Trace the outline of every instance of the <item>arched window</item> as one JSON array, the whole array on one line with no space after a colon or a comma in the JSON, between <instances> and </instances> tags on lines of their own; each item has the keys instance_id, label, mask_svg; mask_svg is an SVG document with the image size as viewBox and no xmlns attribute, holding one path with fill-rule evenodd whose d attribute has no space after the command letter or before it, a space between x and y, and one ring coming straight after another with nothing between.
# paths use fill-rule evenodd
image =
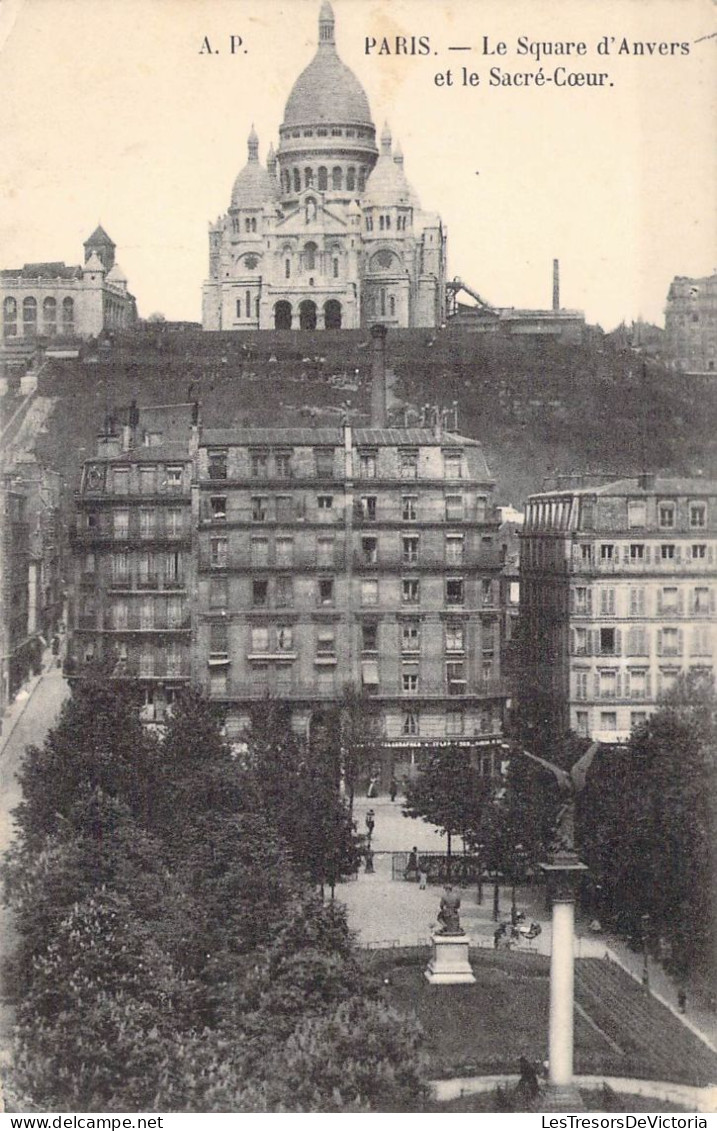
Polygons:
<instances>
[{"instance_id":1,"label":"arched window","mask_svg":"<svg viewBox=\"0 0 717 1131\"><path fill-rule=\"evenodd\" d=\"M27 337L35 337L37 330L37 303L34 297L26 297L23 302L23 334Z\"/></svg>"},{"instance_id":2,"label":"arched window","mask_svg":"<svg viewBox=\"0 0 717 1131\"><path fill-rule=\"evenodd\" d=\"M276 330L286 330L291 329L292 317L292 309L291 304L287 301L280 301L275 304L274 311L274 325Z\"/></svg>"},{"instance_id":3,"label":"arched window","mask_svg":"<svg viewBox=\"0 0 717 1131\"><path fill-rule=\"evenodd\" d=\"M306 167L304 171L304 176L305 188L309 188L313 187L313 171L310 167Z\"/></svg>"},{"instance_id":4,"label":"arched window","mask_svg":"<svg viewBox=\"0 0 717 1131\"><path fill-rule=\"evenodd\" d=\"M342 322L342 310L340 302L336 300L328 300L324 306L324 324L326 329L340 329Z\"/></svg>"},{"instance_id":5,"label":"arched window","mask_svg":"<svg viewBox=\"0 0 717 1131\"><path fill-rule=\"evenodd\" d=\"M74 334L74 300L68 296L63 300L62 309L62 317L63 333L69 335Z\"/></svg>"},{"instance_id":6,"label":"arched window","mask_svg":"<svg viewBox=\"0 0 717 1131\"><path fill-rule=\"evenodd\" d=\"M248 289L245 293L245 308L246 318L251 318L251 293Z\"/></svg>"},{"instance_id":7,"label":"arched window","mask_svg":"<svg viewBox=\"0 0 717 1131\"><path fill-rule=\"evenodd\" d=\"M332 186L333 190L341 190L343 179L341 167L334 167L332 171Z\"/></svg>"},{"instance_id":8,"label":"arched window","mask_svg":"<svg viewBox=\"0 0 717 1131\"><path fill-rule=\"evenodd\" d=\"M248 232L251 230L251 223L249 218L245 218L245 231Z\"/></svg>"},{"instance_id":9,"label":"arched window","mask_svg":"<svg viewBox=\"0 0 717 1131\"><path fill-rule=\"evenodd\" d=\"M380 310L381 316L386 316L386 292L385 288L380 288Z\"/></svg>"},{"instance_id":10,"label":"arched window","mask_svg":"<svg viewBox=\"0 0 717 1131\"><path fill-rule=\"evenodd\" d=\"M326 167L321 166L318 170L318 187L319 191L326 191L328 187L328 176Z\"/></svg>"},{"instance_id":11,"label":"arched window","mask_svg":"<svg viewBox=\"0 0 717 1131\"><path fill-rule=\"evenodd\" d=\"M395 296L391 295L389 297L389 312L390 316L395 316L396 308Z\"/></svg>"},{"instance_id":12,"label":"arched window","mask_svg":"<svg viewBox=\"0 0 717 1131\"><path fill-rule=\"evenodd\" d=\"M316 304L310 300L304 300L300 305L300 329L305 330L312 330L316 329L317 319L317 313Z\"/></svg>"},{"instance_id":13,"label":"arched window","mask_svg":"<svg viewBox=\"0 0 717 1131\"><path fill-rule=\"evenodd\" d=\"M359 171L358 182L358 188L360 192L364 190L365 186L366 178L366 171L365 167L360 167Z\"/></svg>"},{"instance_id":14,"label":"arched window","mask_svg":"<svg viewBox=\"0 0 717 1131\"><path fill-rule=\"evenodd\" d=\"M339 260L338 256L334 255L332 259L332 273L334 278L338 278L339 274Z\"/></svg>"},{"instance_id":15,"label":"arched window","mask_svg":"<svg viewBox=\"0 0 717 1131\"><path fill-rule=\"evenodd\" d=\"M257 220L254 216L251 220L251 231L256 233L257 229Z\"/></svg>"},{"instance_id":16,"label":"arched window","mask_svg":"<svg viewBox=\"0 0 717 1131\"><path fill-rule=\"evenodd\" d=\"M385 226L384 217L382 214L379 218L379 226L381 231L383 231Z\"/></svg>"},{"instance_id":17,"label":"arched window","mask_svg":"<svg viewBox=\"0 0 717 1131\"><path fill-rule=\"evenodd\" d=\"M285 258L285 278L288 279L291 277L291 262L290 258Z\"/></svg>"},{"instance_id":18,"label":"arched window","mask_svg":"<svg viewBox=\"0 0 717 1131\"><path fill-rule=\"evenodd\" d=\"M55 297L45 297L43 304L43 333L48 336L55 336L57 332L57 305Z\"/></svg>"},{"instance_id":19,"label":"arched window","mask_svg":"<svg viewBox=\"0 0 717 1131\"><path fill-rule=\"evenodd\" d=\"M304 246L304 266L306 270L311 271L316 270L317 244L310 242Z\"/></svg>"},{"instance_id":20,"label":"arched window","mask_svg":"<svg viewBox=\"0 0 717 1131\"><path fill-rule=\"evenodd\" d=\"M347 171L347 178L346 187L348 191L355 191L355 171L354 167L350 167Z\"/></svg>"},{"instance_id":21,"label":"arched window","mask_svg":"<svg viewBox=\"0 0 717 1131\"><path fill-rule=\"evenodd\" d=\"M289 170L284 170L284 178L285 190L290 193L291 190L291 176Z\"/></svg>"},{"instance_id":22,"label":"arched window","mask_svg":"<svg viewBox=\"0 0 717 1131\"><path fill-rule=\"evenodd\" d=\"M294 191L298 193L301 189L301 183L300 172L298 168L294 168L293 173Z\"/></svg>"},{"instance_id":23,"label":"arched window","mask_svg":"<svg viewBox=\"0 0 717 1131\"><path fill-rule=\"evenodd\" d=\"M17 301L12 297L6 297L3 304L3 332L6 339L17 336Z\"/></svg>"},{"instance_id":24,"label":"arched window","mask_svg":"<svg viewBox=\"0 0 717 1131\"><path fill-rule=\"evenodd\" d=\"M313 197L306 198L305 207L305 223L308 224L314 221L316 217L316 202Z\"/></svg>"},{"instance_id":25,"label":"arched window","mask_svg":"<svg viewBox=\"0 0 717 1131\"><path fill-rule=\"evenodd\" d=\"M386 215L385 220L385 224L386 230L390 229L391 225L391 219L390 215Z\"/></svg>"}]
</instances>

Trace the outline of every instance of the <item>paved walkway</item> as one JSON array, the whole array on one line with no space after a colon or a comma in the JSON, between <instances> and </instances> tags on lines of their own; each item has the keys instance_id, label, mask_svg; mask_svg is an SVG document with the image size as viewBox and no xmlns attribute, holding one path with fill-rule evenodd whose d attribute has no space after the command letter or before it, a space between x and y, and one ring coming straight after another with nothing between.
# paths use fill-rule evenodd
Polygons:
<instances>
[{"instance_id":1,"label":"paved walkway","mask_svg":"<svg viewBox=\"0 0 717 1131\"><path fill-rule=\"evenodd\" d=\"M347 906L350 924L363 946L412 946L428 944L436 923L441 891L436 885L422 891L416 883L392 878L392 852L409 852L414 845L420 852L446 852L446 839L435 827L421 820L403 817L400 795L393 804L388 797L355 799L354 812L359 832L365 833L365 813L372 807L375 814L373 841L375 874L366 875L362 869L357 879L340 885L336 894ZM717 1015L709 1007L703 995L688 989L687 1008L683 1018L677 1007L677 986L656 962L650 961L650 987L652 992L695 1032L717 1048ZM491 947L496 924L493 920L493 884L484 884L483 905L478 904L476 886L462 890L461 923L473 946ZM642 979L643 955L632 951L622 939L606 934L592 935L586 922L579 919L576 923L576 954L600 958L608 949L635 978ZM549 955L551 940L550 916L546 909L544 887L520 888L517 894L517 907L524 911L527 920L541 923L542 933L535 941L520 943L520 949ZM510 920L511 889L502 887L500 891L500 920ZM454 847L456 853L463 851L459 838Z\"/></svg>"}]
</instances>

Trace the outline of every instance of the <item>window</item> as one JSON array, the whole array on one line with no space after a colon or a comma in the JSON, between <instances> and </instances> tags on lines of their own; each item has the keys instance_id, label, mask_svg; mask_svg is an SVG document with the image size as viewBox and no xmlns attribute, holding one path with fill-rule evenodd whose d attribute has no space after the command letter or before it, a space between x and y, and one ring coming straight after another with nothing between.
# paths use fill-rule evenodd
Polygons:
<instances>
[{"instance_id":1,"label":"window","mask_svg":"<svg viewBox=\"0 0 717 1131\"><path fill-rule=\"evenodd\" d=\"M450 661L446 663L446 671L447 689L449 695L461 695L465 693L466 686L465 675L465 667L463 661Z\"/></svg>"},{"instance_id":2,"label":"window","mask_svg":"<svg viewBox=\"0 0 717 1131\"><path fill-rule=\"evenodd\" d=\"M317 478L328 478L332 479L334 476L334 449L328 449L316 448L314 452L316 471Z\"/></svg>"},{"instance_id":3,"label":"window","mask_svg":"<svg viewBox=\"0 0 717 1131\"><path fill-rule=\"evenodd\" d=\"M628 500L628 527L632 529L646 526L647 522L647 510L646 501L642 499L636 500Z\"/></svg>"},{"instance_id":4,"label":"window","mask_svg":"<svg viewBox=\"0 0 717 1131\"><path fill-rule=\"evenodd\" d=\"M376 478L377 468L377 453L374 451L365 451L359 453L359 474L361 478L368 479Z\"/></svg>"},{"instance_id":5,"label":"window","mask_svg":"<svg viewBox=\"0 0 717 1131\"><path fill-rule=\"evenodd\" d=\"M705 625L699 625L692 629L690 654L694 656L711 656L713 649L713 630L711 626Z\"/></svg>"},{"instance_id":6,"label":"window","mask_svg":"<svg viewBox=\"0 0 717 1131\"><path fill-rule=\"evenodd\" d=\"M418 603L420 594L419 587L419 579L403 579L401 593L403 603Z\"/></svg>"},{"instance_id":7,"label":"window","mask_svg":"<svg viewBox=\"0 0 717 1131\"><path fill-rule=\"evenodd\" d=\"M226 521L226 511L227 497L223 495L221 496L210 496L210 509L212 521Z\"/></svg>"},{"instance_id":8,"label":"window","mask_svg":"<svg viewBox=\"0 0 717 1131\"><path fill-rule=\"evenodd\" d=\"M464 711L448 709L446 713L446 723L445 730L446 736L458 736L463 734L464 730Z\"/></svg>"},{"instance_id":9,"label":"window","mask_svg":"<svg viewBox=\"0 0 717 1131\"><path fill-rule=\"evenodd\" d=\"M294 631L290 624L277 624L276 633L276 645L277 651L291 651L294 646Z\"/></svg>"},{"instance_id":10,"label":"window","mask_svg":"<svg viewBox=\"0 0 717 1131\"><path fill-rule=\"evenodd\" d=\"M416 479L418 470L418 454L416 451L402 450L399 454L400 475L402 479Z\"/></svg>"},{"instance_id":11,"label":"window","mask_svg":"<svg viewBox=\"0 0 717 1131\"><path fill-rule=\"evenodd\" d=\"M362 518L367 521L376 521L376 512L377 496L363 496L360 501L361 513Z\"/></svg>"},{"instance_id":12,"label":"window","mask_svg":"<svg viewBox=\"0 0 717 1131\"><path fill-rule=\"evenodd\" d=\"M250 473L252 478L267 478L269 464L268 453L262 451L258 452L250 452Z\"/></svg>"},{"instance_id":13,"label":"window","mask_svg":"<svg viewBox=\"0 0 717 1131\"><path fill-rule=\"evenodd\" d=\"M129 468L113 468L113 485L115 494L120 495L127 495L129 488Z\"/></svg>"},{"instance_id":14,"label":"window","mask_svg":"<svg viewBox=\"0 0 717 1131\"><path fill-rule=\"evenodd\" d=\"M276 518L279 523L292 523L294 516L294 499L290 496L284 496L280 495L276 497Z\"/></svg>"},{"instance_id":15,"label":"window","mask_svg":"<svg viewBox=\"0 0 717 1131\"><path fill-rule=\"evenodd\" d=\"M617 731L617 716L616 712L610 711L602 711L600 714L600 728L602 731L615 732Z\"/></svg>"},{"instance_id":16,"label":"window","mask_svg":"<svg viewBox=\"0 0 717 1131\"><path fill-rule=\"evenodd\" d=\"M252 579L252 605L256 608L267 607L268 603L268 581L264 579Z\"/></svg>"},{"instance_id":17,"label":"window","mask_svg":"<svg viewBox=\"0 0 717 1131\"><path fill-rule=\"evenodd\" d=\"M378 542L376 537L363 537L361 540L361 552L363 564L377 564L378 552L377 550Z\"/></svg>"},{"instance_id":18,"label":"window","mask_svg":"<svg viewBox=\"0 0 717 1131\"><path fill-rule=\"evenodd\" d=\"M460 495L447 495L445 498L445 515L446 521L462 521L464 512L463 503L463 497Z\"/></svg>"},{"instance_id":19,"label":"window","mask_svg":"<svg viewBox=\"0 0 717 1131\"><path fill-rule=\"evenodd\" d=\"M317 563L320 568L329 568L334 566L334 541L333 537L319 537L317 541Z\"/></svg>"},{"instance_id":20,"label":"window","mask_svg":"<svg viewBox=\"0 0 717 1131\"><path fill-rule=\"evenodd\" d=\"M632 669L629 673L629 693L631 698L636 699L645 699L647 696L647 671L642 669L636 670Z\"/></svg>"},{"instance_id":21,"label":"window","mask_svg":"<svg viewBox=\"0 0 717 1131\"><path fill-rule=\"evenodd\" d=\"M588 711L578 710L576 713L576 730L578 734L584 737L588 737L589 733L589 726Z\"/></svg>"},{"instance_id":22,"label":"window","mask_svg":"<svg viewBox=\"0 0 717 1131\"><path fill-rule=\"evenodd\" d=\"M327 606L333 605L334 599L334 579L325 578L318 581L318 600L320 605Z\"/></svg>"},{"instance_id":23,"label":"window","mask_svg":"<svg viewBox=\"0 0 717 1131\"><path fill-rule=\"evenodd\" d=\"M645 557L645 546L641 543L636 544L630 544L629 555L630 553L630 562L636 562L643 561Z\"/></svg>"},{"instance_id":24,"label":"window","mask_svg":"<svg viewBox=\"0 0 717 1131\"><path fill-rule=\"evenodd\" d=\"M690 503L689 508L689 519L691 528L703 528L706 524L706 503Z\"/></svg>"},{"instance_id":25,"label":"window","mask_svg":"<svg viewBox=\"0 0 717 1131\"><path fill-rule=\"evenodd\" d=\"M405 711L403 715L402 728L402 734L406 736L416 736L420 734L419 723L419 716L417 711Z\"/></svg>"},{"instance_id":26,"label":"window","mask_svg":"<svg viewBox=\"0 0 717 1131\"><path fill-rule=\"evenodd\" d=\"M275 547L276 565L283 568L291 567L293 563L293 538L277 537ZM322 544L320 540L319 546Z\"/></svg>"},{"instance_id":27,"label":"window","mask_svg":"<svg viewBox=\"0 0 717 1131\"><path fill-rule=\"evenodd\" d=\"M139 480L140 494L145 495L151 495L155 493L156 487L156 471L154 467L141 467L139 470Z\"/></svg>"},{"instance_id":28,"label":"window","mask_svg":"<svg viewBox=\"0 0 717 1131\"><path fill-rule=\"evenodd\" d=\"M416 694L418 690L418 666L414 665L408 666L404 665L401 676L401 685L403 694Z\"/></svg>"},{"instance_id":29,"label":"window","mask_svg":"<svg viewBox=\"0 0 717 1131\"><path fill-rule=\"evenodd\" d=\"M575 678L576 698L579 700L586 700L588 697L588 672L584 671L579 671L575 673Z\"/></svg>"},{"instance_id":30,"label":"window","mask_svg":"<svg viewBox=\"0 0 717 1131\"><path fill-rule=\"evenodd\" d=\"M460 622L448 622L445 627L445 648L446 652L464 652L464 625Z\"/></svg>"},{"instance_id":31,"label":"window","mask_svg":"<svg viewBox=\"0 0 717 1131\"><path fill-rule=\"evenodd\" d=\"M628 629L627 640L627 654L631 656L643 656L649 654L648 639L646 627L640 626L633 626Z\"/></svg>"},{"instance_id":32,"label":"window","mask_svg":"<svg viewBox=\"0 0 717 1131\"><path fill-rule=\"evenodd\" d=\"M228 675L225 668L214 668L210 670L210 698L217 698L226 696L228 687Z\"/></svg>"},{"instance_id":33,"label":"window","mask_svg":"<svg viewBox=\"0 0 717 1131\"><path fill-rule=\"evenodd\" d=\"M183 564L182 555L176 551L168 551L164 557L164 581L165 587L181 587L183 583Z\"/></svg>"},{"instance_id":34,"label":"window","mask_svg":"<svg viewBox=\"0 0 717 1131\"><path fill-rule=\"evenodd\" d=\"M663 587L660 593L659 606L659 612L663 612L674 613L678 611L679 599L679 591L677 587Z\"/></svg>"},{"instance_id":35,"label":"window","mask_svg":"<svg viewBox=\"0 0 717 1131\"><path fill-rule=\"evenodd\" d=\"M419 554L419 540L418 536L404 536L402 542L402 558L403 564L413 565L417 563Z\"/></svg>"},{"instance_id":36,"label":"window","mask_svg":"<svg viewBox=\"0 0 717 1131\"><path fill-rule=\"evenodd\" d=\"M209 583L209 608L227 608L228 596L227 579L224 577L220 578L212 577Z\"/></svg>"},{"instance_id":37,"label":"window","mask_svg":"<svg viewBox=\"0 0 717 1131\"><path fill-rule=\"evenodd\" d=\"M599 693L600 698L605 699L615 699L618 687L617 672L612 670L603 670L598 673Z\"/></svg>"},{"instance_id":38,"label":"window","mask_svg":"<svg viewBox=\"0 0 717 1131\"><path fill-rule=\"evenodd\" d=\"M660 548L661 561L670 561L675 559L675 544L662 544Z\"/></svg>"},{"instance_id":39,"label":"window","mask_svg":"<svg viewBox=\"0 0 717 1131\"><path fill-rule=\"evenodd\" d=\"M263 522L267 521L268 515L268 498L263 496L255 496L251 498L252 521L257 522Z\"/></svg>"},{"instance_id":40,"label":"window","mask_svg":"<svg viewBox=\"0 0 717 1131\"><path fill-rule=\"evenodd\" d=\"M600 553L601 561L612 561L614 558L614 551L615 549L614 544L606 543L600 545Z\"/></svg>"},{"instance_id":41,"label":"window","mask_svg":"<svg viewBox=\"0 0 717 1131\"><path fill-rule=\"evenodd\" d=\"M113 534L116 539L127 539L129 532L129 512L126 510L115 510L112 515L113 525ZM89 524L89 518L92 516L88 516L88 526Z\"/></svg>"},{"instance_id":42,"label":"window","mask_svg":"<svg viewBox=\"0 0 717 1131\"><path fill-rule=\"evenodd\" d=\"M661 630L661 654L669 656L679 655L681 652L681 632L676 628L668 627Z\"/></svg>"},{"instance_id":43,"label":"window","mask_svg":"<svg viewBox=\"0 0 717 1131\"><path fill-rule=\"evenodd\" d=\"M154 510L143 508L140 511L140 537L146 539L153 538L155 534L156 515Z\"/></svg>"},{"instance_id":44,"label":"window","mask_svg":"<svg viewBox=\"0 0 717 1131\"><path fill-rule=\"evenodd\" d=\"M378 625L375 623L364 623L361 628L362 636L362 652L374 652L378 650Z\"/></svg>"},{"instance_id":45,"label":"window","mask_svg":"<svg viewBox=\"0 0 717 1131\"><path fill-rule=\"evenodd\" d=\"M335 633L333 627L322 627L317 630L316 649L317 656L322 657L335 657Z\"/></svg>"},{"instance_id":46,"label":"window","mask_svg":"<svg viewBox=\"0 0 717 1131\"><path fill-rule=\"evenodd\" d=\"M402 653L411 653L420 652L420 621L416 620L402 621L401 628L401 647Z\"/></svg>"},{"instance_id":47,"label":"window","mask_svg":"<svg viewBox=\"0 0 717 1131\"><path fill-rule=\"evenodd\" d=\"M222 657L226 658L228 654L228 626L226 620L215 620L210 623L209 630L209 652L212 657Z\"/></svg>"},{"instance_id":48,"label":"window","mask_svg":"<svg viewBox=\"0 0 717 1131\"><path fill-rule=\"evenodd\" d=\"M672 502L663 502L658 505L658 519L660 528L673 528L675 524L675 504Z\"/></svg>"},{"instance_id":49,"label":"window","mask_svg":"<svg viewBox=\"0 0 717 1131\"><path fill-rule=\"evenodd\" d=\"M462 454L459 452L443 452L444 468L444 477L447 479L460 479L462 472Z\"/></svg>"},{"instance_id":50,"label":"window","mask_svg":"<svg viewBox=\"0 0 717 1131\"><path fill-rule=\"evenodd\" d=\"M224 537L222 538L212 538L210 541L210 562L212 567L219 568L225 568L227 564L228 550L228 539Z\"/></svg>"},{"instance_id":51,"label":"window","mask_svg":"<svg viewBox=\"0 0 717 1131\"><path fill-rule=\"evenodd\" d=\"M404 495L402 498L402 521L417 521L417 496L411 495Z\"/></svg>"},{"instance_id":52,"label":"window","mask_svg":"<svg viewBox=\"0 0 717 1131\"><path fill-rule=\"evenodd\" d=\"M585 564L590 564L592 561L592 545L589 543L584 543L580 545L581 555L581 561Z\"/></svg>"},{"instance_id":53,"label":"window","mask_svg":"<svg viewBox=\"0 0 717 1131\"><path fill-rule=\"evenodd\" d=\"M464 582L462 578L450 578L446 580L446 604L451 605L462 605L464 602Z\"/></svg>"},{"instance_id":54,"label":"window","mask_svg":"<svg viewBox=\"0 0 717 1131\"><path fill-rule=\"evenodd\" d=\"M150 649L146 649L141 652L139 662L139 671L140 677L148 678L154 676L154 652Z\"/></svg>"},{"instance_id":55,"label":"window","mask_svg":"<svg viewBox=\"0 0 717 1131\"><path fill-rule=\"evenodd\" d=\"M128 605L126 601L115 601L112 607L113 628L117 630L125 630L128 626Z\"/></svg>"},{"instance_id":56,"label":"window","mask_svg":"<svg viewBox=\"0 0 717 1131\"><path fill-rule=\"evenodd\" d=\"M647 713L644 711L631 711L630 716L631 730L635 730L645 725L647 721Z\"/></svg>"},{"instance_id":57,"label":"window","mask_svg":"<svg viewBox=\"0 0 717 1131\"><path fill-rule=\"evenodd\" d=\"M171 507L166 510L165 515L165 533L168 538L181 538L184 531L184 513L181 508Z\"/></svg>"},{"instance_id":58,"label":"window","mask_svg":"<svg viewBox=\"0 0 717 1131\"><path fill-rule=\"evenodd\" d=\"M269 629L265 625L251 628L251 649L252 653L263 653L268 651L269 647Z\"/></svg>"},{"instance_id":59,"label":"window","mask_svg":"<svg viewBox=\"0 0 717 1131\"><path fill-rule=\"evenodd\" d=\"M17 336L17 303L15 299L11 297L6 297L3 306L4 330L4 337L9 338Z\"/></svg>"},{"instance_id":60,"label":"window","mask_svg":"<svg viewBox=\"0 0 717 1131\"><path fill-rule=\"evenodd\" d=\"M601 628L599 631L599 638L600 654L605 655L612 655L617 654L617 647L616 630L613 628Z\"/></svg>"},{"instance_id":61,"label":"window","mask_svg":"<svg viewBox=\"0 0 717 1131\"><path fill-rule=\"evenodd\" d=\"M227 453L223 450L210 450L208 456L208 469L210 479L218 480L227 478Z\"/></svg>"},{"instance_id":62,"label":"window","mask_svg":"<svg viewBox=\"0 0 717 1131\"><path fill-rule=\"evenodd\" d=\"M600 588L600 616L615 616L615 588Z\"/></svg>"},{"instance_id":63,"label":"window","mask_svg":"<svg viewBox=\"0 0 717 1131\"><path fill-rule=\"evenodd\" d=\"M257 568L262 568L268 566L269 548L269 543L268 538L258 537L252 537L250 544L250 562L252 567Z\"/></svg>"},{"instance_id":64,"label":"window","mask_svg":"<svg viewBox=\"0 0 717 1131\"><path fill-rule=\"evenodd\" d=\"M144 588L155 587L157 583L156 577L153 573L153 565L152 556L148 553L139 553L137 560L137 587Z\"/></svg>"},{"instance_id":65,"label":"window","mask_svg":"<svg viewBox=\"0 0 717 1131\"><path fill-rule=\"evenodd\" d=\"M333 507L333 496L329 495L319 495L317 498L317 506L319 511L327 513L332 511Z\"/></svg>"},{"instance_id":66,"label":"window","mask_svg":"<svg viewBox=\"0 0 717 1131\"><path fill-rule=\"evenodd\" d=\"M703 560L707 557L706 550L706 544L693 544L691 548L691 556L692 560Z\"/></svg>"},{"instance_id":67,"label":"window","mask_svg":"<svg viewBox=\"0 0 717 1131\"><path fill-rule=\"evenodd\" d=\"M664 695L674 689L679 675L679 671L672 669L660 669L659 684L660 694Z\"/></svg>"},{"instance_id":68,"label":"window","mask_svg":"<svg viewBox=\"0 0 717 1131\"><path fill-rule=\"evenodd\" d=\"M277 577L275 584L275 604L277 608L288 608L293 606L293 581L291 577Z\"/></svg>"},{"instance_id":69,"label":"window","mask_svg":"<svg viewBox=\"0 0 717 1131\"><path fill-rule=\"evenodd\" d=\"M462 535L446 535L445 556L446 564L451 565L463 565L464 540Z\"/></svg>"},{"instance_id":70,"label":"window","mask_svg":"<svg viewBox=\"0 0 717 1131\"><path fill-rule=\"evenodd\" d=\"M290 478L292 473L291 462L291 453L287 452L277 452L274 457L275 463L275 473L278 478Z\"/></svg>"},{"instance_id":71,"label":"window","mask_svg":"<svg viewBox=\"0 0 717 1131\"><path fill-rule=\"evenodd\" d=\"M364 606L373 606L378 604L378 579L363 579L361 582L361 604Z\"/></svg>"},{"instance_id":72,"label":"window","mask_svg":"<svg viewBox=\"0 0 717 1131\"><path fill-rule=\"evenodd\" d=\"M129 580L129 555L127 551L112 554L111 563L111 569L112 583L115 585L127 584ZM94 572L94 555L88 554L85 564L85 572ZM91 569L88 559L91 559Z\"/></svg>"},{"instance_id":73,"label":"window","mask_svg":"<svg viewBox=\"0 0 717 1131\"><path fill-rule=\"evenodd\" d=\"M588 655L588 633L586 628L576 628L574 631L574 655Z\"/></svg>"},{"instance_id":74,"label":"window","mask_svg":"<svg viewBox=\"0 0 717 1131\"><path fill-rule=\"evenodd\" d=\"M629 591L629 602L630 616L645 616L646 605L645 594L645 589L641 587L631 587Z\"/></svg>"}]
</instances>

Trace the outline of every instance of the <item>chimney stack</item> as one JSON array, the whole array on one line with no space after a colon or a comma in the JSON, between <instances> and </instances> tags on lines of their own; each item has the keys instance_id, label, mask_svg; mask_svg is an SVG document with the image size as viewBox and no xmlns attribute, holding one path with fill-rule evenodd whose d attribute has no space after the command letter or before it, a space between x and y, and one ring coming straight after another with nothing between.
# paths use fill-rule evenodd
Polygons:
<instances>
[{"instance_id":1,"label":"chimney stack","mask_svg":"<svg viewBox=\"0 0 717 1131\"><path fill-rule=\"evenodd\" d=\"M370 333L373 340L372 349L371 418L372 427L385 428L387 424L386 393L386 349L385 344L387 332L386 326L382 324L376 324L371 327Z\"/></svg>"},{"instance_id":2,"label":"chimney stack","mask_svg":"<svg viewBox=\"0 0 717 1131\"><path fill-rule=\"evenodd\" d=\"M555 313L560 310L560 294L559 271L559 259L553 259L553 287L552 308Z\"/></svg>"}]
</instances>

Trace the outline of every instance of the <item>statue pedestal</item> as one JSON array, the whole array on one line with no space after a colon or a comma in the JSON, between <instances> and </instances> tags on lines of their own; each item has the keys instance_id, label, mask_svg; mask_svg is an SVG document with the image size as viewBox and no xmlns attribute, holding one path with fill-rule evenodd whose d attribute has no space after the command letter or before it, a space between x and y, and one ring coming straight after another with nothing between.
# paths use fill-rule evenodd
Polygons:
<instances>
[{"instance_id":1,"label":"statue pedestal","mask_svg":"<svg viewBox=\"0 0 717 1131\"><path fill-rule=\"evenodd\" d=\"M451 935L433 934L432 939L433 954L424 974L429 983L438 985L461 984L470 984L476 981L468 960L469 940L467 934Z\"/></svg>"}]
</instances>

